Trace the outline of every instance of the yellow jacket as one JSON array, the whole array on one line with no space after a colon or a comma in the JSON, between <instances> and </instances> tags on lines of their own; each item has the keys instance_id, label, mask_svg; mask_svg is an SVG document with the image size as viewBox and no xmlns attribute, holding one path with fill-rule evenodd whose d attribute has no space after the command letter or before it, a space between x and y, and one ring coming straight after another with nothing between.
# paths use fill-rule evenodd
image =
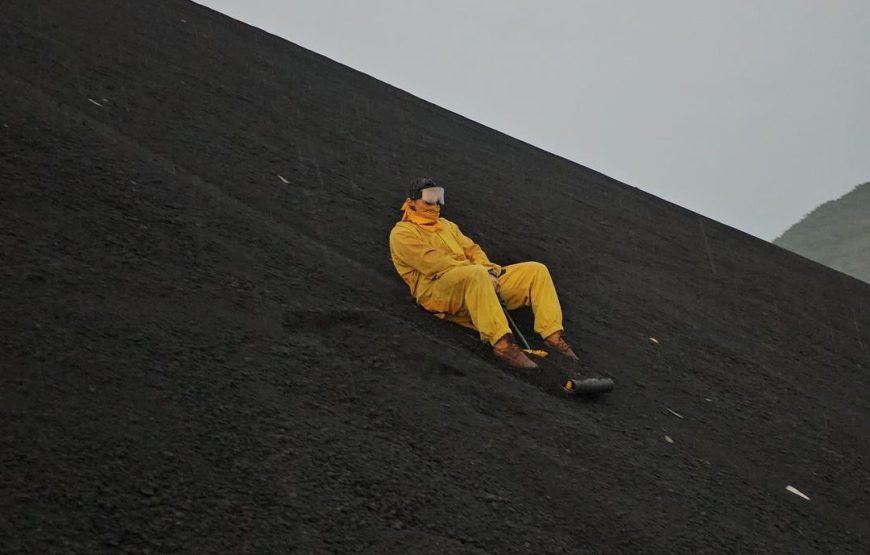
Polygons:
<instances>
[{"instance_id":1,"label":"yellow jacket","mask_svg":"<svg viewBox=\"0 0 870 555\"><path fill-rule=\"evenodd\" d=\"M480 246L463 234L455 223L441 217L442 229L434 232L421 229L417 224L409 221L397 222L390 233L389 241L391 258L396 270L409 287L412 295L416 298L427 289L430 282L437 279L444 273L457 266L480 265L501 274L501 266L490 261Z\"/></svg>"}]
</instances>

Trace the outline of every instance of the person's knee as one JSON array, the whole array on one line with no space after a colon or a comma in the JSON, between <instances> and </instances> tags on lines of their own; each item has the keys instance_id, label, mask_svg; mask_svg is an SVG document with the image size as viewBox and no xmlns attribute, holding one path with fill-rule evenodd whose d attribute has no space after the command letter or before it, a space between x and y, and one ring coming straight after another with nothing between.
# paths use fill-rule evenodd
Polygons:
<instances>
[{"instance_id":1,"label":"person's knee","mask_svg":"<svg viewBox=\"0 0 870 555\"><path fill-rule=\"evenodd\" d=\"M462 272L461 287L466 291L489 284L490 280L489 275L484 267L476 265L462 267L461 272ZM459 269L452 271L460 271Z\"/></svg>"},{"instance_id":2,"label":"person's knee","mask_svg":"<svg viewBox=\"0 0 870 555\"><path fill-rule=\"evenodd\" d=\"M547 266L542 263L534 261L531 261L527 263L532 270L536 273L549 274Z\"/></svg>"},{"instance_id":3,"label":"person's knee","mask_svg":"<svg viewBox=\"0 0 870 555\"><path fill-rule=\"evenodd\" d=\"M487 270L484 266L477 265L473 265L469 271L469 277L474 280L484 282L490 282L490 276Z\"/></svg>"},{"instance_id":4,"label":"person's knee","mask_svg":"<svg viewBox=\"0 0 870 555\"><path fill-rule=\"evenodd\" d=\"M492 283L492 278L485 267L475 265L468 272L465 284L466 295L474 295L479 294L480 291L494 291Z\"/></svg>"}]
</instances>

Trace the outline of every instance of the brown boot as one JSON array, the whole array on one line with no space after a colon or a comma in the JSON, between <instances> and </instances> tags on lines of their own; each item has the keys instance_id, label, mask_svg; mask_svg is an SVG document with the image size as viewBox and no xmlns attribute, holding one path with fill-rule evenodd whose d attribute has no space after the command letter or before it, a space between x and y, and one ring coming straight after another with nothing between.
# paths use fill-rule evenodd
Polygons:
<instances>
[{"instance_id":1,"label":"brown boot","mask_svg":"<svg viewBox=\"0 0 870 555\"><path fill-rule=\"evenodd\" d=\"M493 345L493 354L513 368L532 369L538 368L538 365L530 359L516 343L512 334L508 333Z\"/></svg>"},{"instance_id":2,"label":"brown boot","mask_svg":"<svg viewBox=\"0 0 870 555\"><path fill-rule=\"evenodd\" d=\"M548 336L544 341L545 345L550 348L557 351L571 360L578 361L580 360L566 340L564 339L562 331L558 331Z\"/></svg>"}]
</instances>

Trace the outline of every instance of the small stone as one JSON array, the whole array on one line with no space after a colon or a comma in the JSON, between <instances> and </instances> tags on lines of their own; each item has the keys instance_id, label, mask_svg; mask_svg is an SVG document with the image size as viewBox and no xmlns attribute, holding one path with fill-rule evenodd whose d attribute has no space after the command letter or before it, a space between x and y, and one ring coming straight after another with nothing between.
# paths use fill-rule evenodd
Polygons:
<instances>
[{"instance_id":1,"label":"small stone","mask_svg":"<svg viewBox=\"0 0 870 555\"><path fill-rule=\"evenodd\" d=\"M506 498L496 494L488 492L485 492L482 496L485 502L490 503L501 502L505 502Z\"/></svg>"},{"instance_id":2,"label":"small stone","mask_svg":"<svg viewBox=\"0 0 870 555\"><path fill-rule=\"evenodd\" d=\"M665 407L666 410L673 415L681 419L685 419L683 418L685 417L675 411L667 407Z\"/></svg>"},{"instance_id":3,"label":"small stone","mask_svg":"<svg viewBox=\"0 0 870 555\"><path fill-rule=\"evenodd\" d=\"M802 492L798 490L798 489L791 485L787 485L789 486L786 486L786 490L802 498L807 501L810 501L810 498Z\"/></svg>"},{"instance_id":4,"label":"small stone","mask_svg":"<svg viewBox=\"0 0 870 555\"><path fill-rule=\"evenodd\" d=\"M674 443L674 441L670 436L666 435L665 434L664 438L667 443L672 444Z\"/></svg>"}]
</instances>

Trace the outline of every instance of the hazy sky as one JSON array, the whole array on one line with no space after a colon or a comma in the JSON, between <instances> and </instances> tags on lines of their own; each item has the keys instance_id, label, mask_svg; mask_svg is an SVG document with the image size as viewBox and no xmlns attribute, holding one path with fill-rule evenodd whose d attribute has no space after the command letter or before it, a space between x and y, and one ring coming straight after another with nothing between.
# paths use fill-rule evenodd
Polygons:
<instances>
[{"instance_id":1,"label":"hazy sky","mask_svg":"<svg viewBox=\"0 0 870 555\"><path fill-rule=\"evenodd\" d=\"M870 0L633 0L570 1L468 0L200 0L202 4L277 35L474 120L759 237L772 240L814 207L870 180Z\"/></svg>"}]
</instances>

